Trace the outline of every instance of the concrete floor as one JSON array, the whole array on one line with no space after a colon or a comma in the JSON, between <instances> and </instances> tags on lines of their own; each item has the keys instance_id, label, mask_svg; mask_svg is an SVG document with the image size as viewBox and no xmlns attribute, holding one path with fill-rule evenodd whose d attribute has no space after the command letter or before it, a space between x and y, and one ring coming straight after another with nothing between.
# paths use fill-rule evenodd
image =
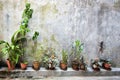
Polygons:
<instances>
[{"instance_id":1,"label":"concrete floor","mask_svg":"<svg viewBox=\"0 0 120 80\"><path fill-rule=\"evenodd\" d=\"M102 76L94 77L79 77L73 76L75 77L51 77L38 79L28 79L22 78L10 79L8 78L4 79L0 79L1 80L120 80L120 76L110 76L100 77Z\"/></svg>"}]
</instances>

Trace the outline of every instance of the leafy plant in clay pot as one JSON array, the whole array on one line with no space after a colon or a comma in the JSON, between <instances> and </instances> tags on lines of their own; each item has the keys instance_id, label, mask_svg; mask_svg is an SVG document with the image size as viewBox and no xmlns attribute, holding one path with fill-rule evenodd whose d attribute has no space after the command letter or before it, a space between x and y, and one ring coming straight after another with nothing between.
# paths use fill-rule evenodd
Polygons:
<instances>
[{"instance_id":1,"label":"leafy plant in clay pot","mask_svg":"<svg viewBox=\"0 0 120 80\"><path fill-rule=\"evenodd\" d=\"M95 59L93 60L92 58L91 62L91 66L94 71L100 71L100 68L99 59Z\"/></svg>"},{"instance_id":2,"label":"leafy plant in clay pot","mask_svg":"<svg viewBox=\"0 0 120 80\"><path fill-rule=\"evenodd\" d=\"M63 50L62 51L62 60L60 62L60 68L63 70L67 70L67 62L68 56L67 51Z\"/></svg>"},{"instance_id":3,"label":"leafy plant in clay pot","mask_svg":"<svg viewBox=\"0 0 120 80\"><path fill-rule=\"evenodd\" d=\"M82 70L86 71L87 70L87 66L85 62L83 55L80 59L80 70Z\"/></svg>"},{"instance_id":4,"label":"leafy plant in clay pot","mask_svg":"<svg viewBox=\"0 0 120 80\"><path fill-rule=\"evenodd\" d=\"M3 53L8 56L7 63L9 71L10 70L14 69L16 64L18 63L19 58L22 54L21 50L17 44L15 44L13 43L17 41L16 40L12 40L11 43L9 43L5 41L0 41L0 45L1 43L3 45L2 52Z\"/></svg>"},{"instance_id":5,"label":"leafy plant in clay pot","mask_svg":"<svg viewBox=\"0 0 120 80\"><path fill-rule=\"evenodd\" d=\"M26 69L27 65L28 62L25 60L24 61L25 55L24 57L27 45L27 39L26 35L30 30L28 29L28 25L29 21L32 17L33 9L30 8L30 3L26 3L26 7L23 12L22 16L22 20L20 25L20 29L21 31L22 32L18 33L17 37L19 37L24 36L26 39L26 40L19 41L18 44L21 44L19 45L21 49L23 54L20 58L20 63L21 69ZM23 68L24 67L26 68Z\"/></svg>"},{"instance_id":6,"label":"leafy plant in clay pot","mask_svg":"<svg viewBox=\"0 0 120 80\"><path fill-rule=\"evenodd\" d=\"M55 52L53 48L48 48L47 53L46 51L46 55L45 53L42 60L46 69L51 70L55 70L55 68L58 62L58 60L55 54Z\"/></svg>"},{"instance_id":7,"label":"leafy plant in clay pot","mask_svg":"<svg viewBox=\"0 0 120 80\"><path fill-rule=\"evenodd\" d=\"M33 64L33 69L35 70L39 70L40 66L40 60L42 56L42 55L44 52L44 50L42 46L41 45L38 49L37 37L38 39L39 33L40 32L35 32L32 38L33 42L34 42L34 46L32 48L33 55L34 59Z\"/></svg>"},{"instance_id":8,"label":"leafy plant in clay pot","mask_svg":"<svg viewBox=\"0 0 120 80\"><path fill-rule=\"evenodd\" d=\"M2 52L8 56L7 62L8 66L8 68L9 70L14 69L15 65L19 62L19 60L24 53L25 49L24 51L25 48L24 48L26 40L26 33L29 32L29 29L27 28L29 20L32 16L33 11L34 10L30 9L30 3L26 3L26 8L23 13L22 17L22 21L20 25L20 28L15 32L14 33L12 37L11 38L11 42L10 43L6 41L0 41L0 44L2 44L5 46L2 48Z\"/></svg>"},{"instance_id":9,"label":"leafy plant in clay pot","mask_svg":"<svg viewBox=\"0 0 120 80\"><path fill-rule=\"evenodd\" d=\"M101 65L100 65L103 69L107 70L111 70L111 62L109 60L105 59L100 59L100 61Z\"/></svg>"},{"instance_id":10,"label":"leafy plant in clay pot","mask_svg":"<svg viewBox=\"0 0 120 80\"><path fill-rule=\"evenodd\" d=\"M22 70L26 70L27 68L28 61L23 61L25 62L21 62L20 65Z\"/></svg>"},{"instance_id":11,"label":"leafy plant in clay pot","mask_svg":"<svg viewBox=\"0 0 120 80\"><path fill-rule=\"evenodd\" d=\"M83 50L83 44L80 44L82 43L78 40L77 39L74 43L73 47L72 48L72 55L74 55L74 58L72 62L72 68L75 70L79 70L80 63L80 59L81 55L80 55Z\"/></svg>"}]
</instances>

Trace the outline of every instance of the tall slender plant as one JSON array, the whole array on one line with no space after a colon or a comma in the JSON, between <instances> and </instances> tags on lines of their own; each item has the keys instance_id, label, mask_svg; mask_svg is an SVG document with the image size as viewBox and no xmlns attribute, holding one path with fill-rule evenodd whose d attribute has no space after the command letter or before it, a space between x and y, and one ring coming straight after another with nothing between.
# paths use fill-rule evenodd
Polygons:
<instances>
[{"instance_id":1,"label":"tall slender plant","mask_svg":"<svg viewBox=\"0 0 120 80\"><path fill-rule=\"evenodd\" d=\"M35 57L35 60L38 60L40 57L37 51L37 45L38 47L37 39L39 35L39 32L35 31L33 36L32 39L34 43L34 47L33 45L32 50L33 56L31 57Z\"/></svg>"},{"instance_id":2,"label":"tall slender plant","mask_svg":"<svg viewBox=\"0 0 120 80\"><path fill-rule=\"evenodd\" d=\"M68 56L67 51L66 52L63 48L62 53L62 60L60 62L60 68L63 70L67 70L67 65L68 61L67 63Z\"/></svg>"},{"instance_id":3,"label":"tall slender plant","mask_svg":"<svg viewBox=\"0 0 120 80\"><path fill-rule=\"evenodd\" d=\"M68 56L67 51L63 50L62 51L62 60L64 64L68 64L67 63Z\"/></svg>"},{"instance_id":4,"label":"tall slender plant","mask_svg":"<svg viewBox=\"0 0 120 80\"><path fill-rule=\"evenodd\" d=\"M23 55L24 51L24 44L26 40L26 33L30 31L29 30L27 26L28 26L29 19L32 17L33 10L31 9L30 8L30 3L27 3L26 6L26 8L23 13L22 17L22 21L20 25L20 27L13 35L11 39L11 42L10 43L6 41L2 40L1 39L0 44L3 44L4 46L2 50L3 53L8 55L8 57L12 64L14 64L14 65L18 63L20 56Z\"/></svg>"},{"instance_id":5,"label":"tall slender plant","mask_svg":"<svg viewBox=\"0 0 120 80\"><path fill-rule=\"evenodd\" d=\"M83 50L83 43L82 43L78 40L76 40L73 45L72 47L72 51L71 55L74 55L74 59L76 60L80 60L81 53Z\"/></svg>"},{"instance_id":6,"label":"tall slender plant","mask_svg":"<svg viewBox=\"0 0 120 80\"><path fill-rule=\"evenodd\" d=\"M72 62L72 68L75 70L79 70L80 61L81 59L80 60L81 54L81 53L83 50L83 44L78 40L77 39L74 43L73 47L72 48L72 55L74 56L74 60Z\"/></svg>"}]
</instances>

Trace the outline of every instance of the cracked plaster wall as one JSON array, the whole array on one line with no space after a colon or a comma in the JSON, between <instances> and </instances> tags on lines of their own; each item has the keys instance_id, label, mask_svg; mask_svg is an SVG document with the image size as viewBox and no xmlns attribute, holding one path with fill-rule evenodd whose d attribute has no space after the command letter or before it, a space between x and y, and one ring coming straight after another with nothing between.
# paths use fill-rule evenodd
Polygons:
<instances>
[{"instance_id":1,"label":"cracked plaster wall","mask_svg":"<svg viewBox=\"0 0 120 80\"><path fill-rule=\"evenodd\" d=\"M29 27L31 31L32 32L28 35L31 36L35 30L36 30L40 32L39 42L42 42L51 47L56 48L59 59L60 57L60 52L62 48L69 50L72 44L72 42L78 39L82 41L84 44L84 50L82 54L85 56L87 62L89 63L91 58L102 57L111 59L113 63L115 63L116 66L120 67L120 0L59 0L8 0L0 0L0 38L2 41L2 39L10 41L10 39L12 35L19 27L23 10L25 7L25 3L28 1L31 3L31 7L32 7L34 11L31 21L30 19ZM104 43L103 49L104 47L103 53L99 53L99 46L101 41L105 42Z\"/></svg>"}]
</instances>

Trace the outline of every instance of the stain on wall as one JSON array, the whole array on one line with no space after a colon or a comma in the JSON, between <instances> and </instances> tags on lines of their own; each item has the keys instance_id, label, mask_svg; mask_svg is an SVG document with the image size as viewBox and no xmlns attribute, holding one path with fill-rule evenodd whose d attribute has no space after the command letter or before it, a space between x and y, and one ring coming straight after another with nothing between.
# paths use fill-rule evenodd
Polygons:
<instances>
[{"instance_id":1,"label":"stain on wall","mask_svg":"<svg viewBox=\"0 0 120 80\"><path fill-rule=\"evenodd\" d=\"M27 35L32 36L33 32L37 30L40 34L38 41L42 43L43 45L50 46L56 48L59 58L61 58L61 52L60 52L63 48L67 50L70 54L70 50L73 42L78 39L82 41L84 44L84 49L82 53L85 57L86 61L90 64L90 59L98 57L107 58L111 59L113 63L117 63L114 65L120 67L120 58L119 60L120 54L119 56L120 48L120 12L120 8L119 3L120 5L120 0L58 0L60 1L55 0L49 1L51 0L23 0L25 1L19 0L13 2L13 0L1 0L0 3L0 15L1 13L0 17L0 27L2 31L0 36L3 36L2 39L9 40L14 31L18 29L21 20L22 10L23 10L25 6L25 2L29 1L31 3L31 7L32 7L34 11L31 21L30 19L29 27L31 31L31 33ZM105 42L104 43L104 49L102 55L99 51L100 46L99 46L101 41ZM7 22L6 14L10 15L9 16L9 20ZM7 3L4 2L7 1ZM30 56L26 57L29 58L29 57Z\"/></svg>"},{"instance_id":2,"label":"stain on wall","mask_svg":"<svg viewBox=\"0 0 120 80\"><path fill-rule=\"evenodd\" d=\"M120 11L120 0L117 0L114 4L114 8L119 11Z\"/></svg>"},{"instance_id":3,"label":"stain on wall","mask_svg":"<svg viewBox=\"0 0 120 80\"><path fill-rule=\"evenodd\" d=\"M0 39L3 39L4 37L2 32L3 30L3 4L1 0L0 2Z\"/></svg>"}]
</instances>

